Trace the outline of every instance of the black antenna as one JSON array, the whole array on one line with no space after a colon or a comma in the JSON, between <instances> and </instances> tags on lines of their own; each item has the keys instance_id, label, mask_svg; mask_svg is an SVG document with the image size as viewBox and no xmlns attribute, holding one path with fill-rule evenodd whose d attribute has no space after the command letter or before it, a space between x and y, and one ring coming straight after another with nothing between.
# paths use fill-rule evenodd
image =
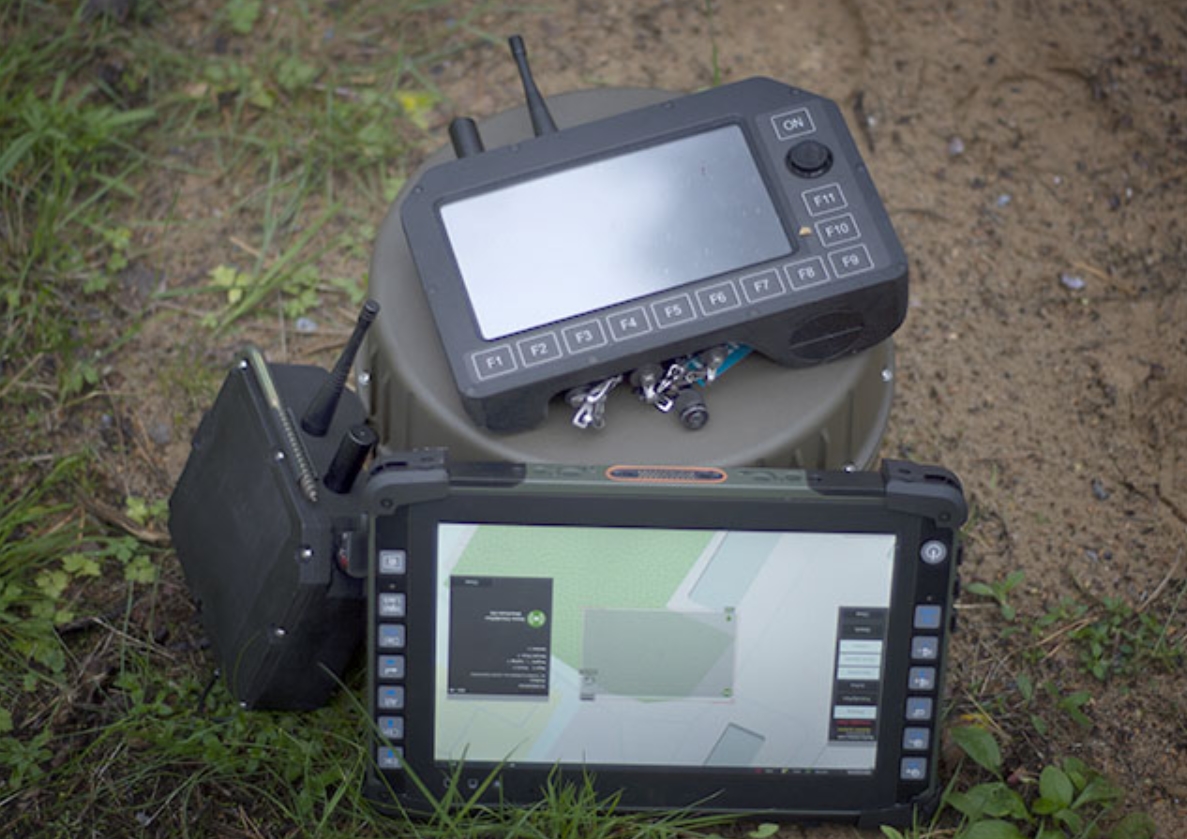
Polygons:
<instances>
[{"instance_id":1,"label":"black antenna","mask_svg":"<svg viewBox=\"0 0 1187 839\"><path fill-rule=\"evenodd\" d=\"M308 434L315 437L324 437L333 419L349 373L364 336L380 309L379 303L370 298L364 304L353 332L331 372L329 377L311 400L301 420L301 427Z\"/></svg>"},{"instance_id":2,"label":"black antenna","mask_svg":"<svg viewBox=\"0 0 1187 839\"><path fill-rule=\"evenodd\" d=\"M364 462L379 440L376 432L364 423L352 426L340 442L337 450L323 480L324 485L336 494L348 494L361 470Z\"/></svg>"},{"instance_id":3,"label":"black antenna","mask_svg":"<svg viewBox=\"0 0 1187 839\"><path fill-rule=\"evenodd\" d=\"M527 58L526 48L520 35L514 35L509 38L510 51L516 62L523 85L527 107L531 120L536 137L557 132L557 127L543 97L535 84Z\"/></svg>"},{"instance_id":4,"label":"black antenna","mask_svg":"<svg viewBox=\"0 0 1187 839\"><path fill-rule=\"evenodd\" d=\"M479 130L473 119L466 117L458 117L450 122L448 132L456 157L460 159L464 157L480 154L484 151L484 147Z\"/></svg>"}]
</instances>

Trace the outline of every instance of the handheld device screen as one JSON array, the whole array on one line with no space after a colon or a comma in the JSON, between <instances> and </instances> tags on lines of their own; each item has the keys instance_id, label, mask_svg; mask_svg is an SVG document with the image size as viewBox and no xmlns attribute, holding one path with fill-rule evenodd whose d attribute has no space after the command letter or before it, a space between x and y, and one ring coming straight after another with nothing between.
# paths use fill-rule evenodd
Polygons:
<instances>
[{"instance_id":1,"label":"handheld device screen","mask_svg":"<svg viewBox=\"0 0 1187 839\"><path fill-rule=\"evenodd\" d=\"M887 533L823 533L441 523L438 528L435 760L537 765L712 767L717 769L873 773L897 537Z\"/></svg>"},{"instance_id":2,"label":"handheld device screen","mask_svg":"<svg viewBox=\"0 0 1187 839\"><path fill-rule=\"evenodd\" d=\"M791 254L792 246L739 125L729 125L572 167L445 203L439 211L482 337L491 340Z\"/></svg>"}]
</instances>

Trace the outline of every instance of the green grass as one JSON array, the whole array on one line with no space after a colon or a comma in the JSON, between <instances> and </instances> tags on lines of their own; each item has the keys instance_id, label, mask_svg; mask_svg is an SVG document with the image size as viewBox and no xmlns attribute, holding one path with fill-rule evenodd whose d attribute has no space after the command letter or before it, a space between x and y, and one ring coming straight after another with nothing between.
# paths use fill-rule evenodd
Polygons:
<instances>
[{"instance_id":1,"label":"green grass","mask_svg":"<svg viewBox=\"0 0 1187 839\"><path fill-rule=\"evenodd\" d=\"M1078 758L1069 756L1027 772L1008 772L998 738L989 727L981 725L962 725L951 728L950 736L963 754L960 766L942 797L940 807L931 822L905 831L883 826L882 832L885 839L937 839L942 836L963 839L1088 839L1107 836L1111 839L1153 839L1155 826L1145 814L1118 812L1124 795L1118 787Z\"/></svg>"},{"instance_id":2,"label":"green grass","mask_svg":"<svg viewBox=\"0 0 1187 839\"><path fill-rule=\"evenodd\" d=\"M1135 605L1119 597L1086 595L1085 600L1065 595L1042 614L1027 621L1028 633L1021 658L1030 665L1039 664L1067 650L1073 654L1082 671L1103 683L1111 679L1130 679L1153 672L1170 673L1180 668L1187 657L1187 638L1181 630L1187 587L1182 581L1172 584L1172 574L1168 574L1163 584L1140 604ZM1004 639L1020 634L1018 605L1012 600L1012 592L1024 583L1025 577L1021 571L1013 571L1001 580L987 582L975 581L966 586L967 593L994 603L1004 624L1001 631Z\"/></svg>"},{"instance_id":3,"label":"green grass","mask_svg":"<svg viewBox=\"0 0 1187 839\"><path fill-rule=\"evenodd\" d=\"M65 653L54 632L54 623L59 614L66 618L65 607L60 602L68 578L65 572L54 568L56 558L68 556L78 543L73 506L60 498L63 489L81 467L77 461L63 460L35 481L19 480L15 469L6 469L3 500L3 515L0 519L0 654L3 658L5 674L18 674L30 660L40 666L24 676L23 683L28 689L36 686L38 673L46 671L55 676L65 670ZM5 711L0 719L0 730L11 727L15 686L6 678L2 686Z\"/></svg>"},{"instance_id":4,"label":"green grass","mask_svg":"<svg viewBox=\"0 0 1187 839\"><path fill-rule=\"evenodd\" d=\"M4 392L8 398L22 396L22 386L33 381L37 361L52 358L58 399L71 397L96 381L96 374L82 350L95 339L95 320L85 305L88 298L108 288L105 266L122 234L109 222L111 209L129 199L131 177L144 168L144 158L132 145L137 134L157 117L153 108L121 108L106 100L95 82L79 78L96 62L102 36L82 32L76 19L51 27L41 27L42 10L28 3L7 4L0 16L0 37L6 45L0 57L0 267L3 278L3 331L0 335L0 354L5 370Z\"/></svg>"},{"instance_id":5,"label":"green grass","mask_svg":"<svg viewBox=\"0 0 1187 839\"><path fill-rule=\"evenodd\" d=\"M965 757L952 778L935 820L907 832L883 831L890 839L952 836L956 839L1147 839L1154 835L1154 824L1146 814L1126 808L1122 789L1064 746L1063 755L1049 757L1060 743L1075 749L1096 726L1094 707L1097 695L1106 683L1122 692L1136 689L1138 680L1160 673L1172 674L1182 667L1185 643L1181 625L1185 585L1163 585L1136 607L1119 598L1103 597L1087 603L1066 596L1037 617L1015 597L1025 580L1019 571L998 580L968 584L967 593L993 607L999 647L996 679L968 686L969 692L956 706L965 708L948 734ZM1012 688L1003 692L998 686L1004 678Z\"/></svg>"},{"instance_id":6,"label":"green grass","mask_svg":"<svg viewBox=\"0 0 1187 839\"><path fill-rule=\"evenodd\" d=\"M1187 582L1170 589L1162 600L1135 606L1121 598L1105 596L1089 604L1067 596L1034 623L1039 655L1047 656L1064 645L1072 648L1082 669L1102 682L1115 678L1130 678L1146 672L1169 672L1182 666L1187 653L1187 640L1174 632L1176 621L1181 617Z\"/></svg>"}]
</instances>

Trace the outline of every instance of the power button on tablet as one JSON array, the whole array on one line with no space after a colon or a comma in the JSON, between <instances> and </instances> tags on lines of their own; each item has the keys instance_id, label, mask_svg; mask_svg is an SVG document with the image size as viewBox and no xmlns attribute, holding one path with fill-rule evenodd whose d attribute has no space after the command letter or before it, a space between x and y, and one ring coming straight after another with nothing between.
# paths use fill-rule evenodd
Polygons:
<instances>
[{"instance_id":1,"label":"power button on tablet","mask_svg":"<svg viewBox=\"0 0 1187 839\"><path fill-rule=\"evenodd\" d=\"M941 565L948 557L948 546L942 541L933 539L925 542L920 549L920 556L923 562L930 565Z\"/></svg>"}]
</instances>

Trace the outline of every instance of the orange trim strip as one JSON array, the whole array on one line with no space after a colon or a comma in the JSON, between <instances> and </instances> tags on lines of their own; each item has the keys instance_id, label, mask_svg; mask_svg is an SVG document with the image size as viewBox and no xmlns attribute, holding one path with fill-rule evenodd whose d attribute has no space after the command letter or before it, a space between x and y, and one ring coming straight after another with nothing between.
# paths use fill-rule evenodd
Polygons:
<instances>
[{"instance_id":1,"label":"orange trim strip","mask_svg":"<svg viewBox=\"0 0 1187 839\"><path fill-rule=\"evenodd\" d=\"M715 484L725 482L728 476L725 470L716 467L657 465L615 465L607 468L604 474L607 479L616 482L655 484ZM642 473L638 475L620 474L632 471ZM671 473L666 478L663 473Z\"/></svg>"}]
</instances>

